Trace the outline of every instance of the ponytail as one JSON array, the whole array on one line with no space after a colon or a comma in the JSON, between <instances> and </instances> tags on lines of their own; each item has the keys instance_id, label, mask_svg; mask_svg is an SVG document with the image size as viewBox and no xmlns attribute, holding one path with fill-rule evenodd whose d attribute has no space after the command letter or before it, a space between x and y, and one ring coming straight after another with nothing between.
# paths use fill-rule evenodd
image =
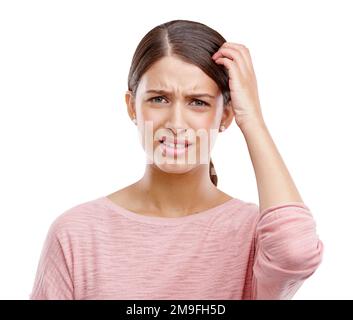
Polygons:
<instances>
[{"instance_id":1,"label":"ponytail","mask_svg":"<svg viewBox=\"0 0 353 320\"><path fill-rule=\"evenodd\" d=\"M215 186L217 186L218 180L218 178L213 164L212 159L210 159L209 170L210 178L212 182Z\"/></svg>"}]
</instances>

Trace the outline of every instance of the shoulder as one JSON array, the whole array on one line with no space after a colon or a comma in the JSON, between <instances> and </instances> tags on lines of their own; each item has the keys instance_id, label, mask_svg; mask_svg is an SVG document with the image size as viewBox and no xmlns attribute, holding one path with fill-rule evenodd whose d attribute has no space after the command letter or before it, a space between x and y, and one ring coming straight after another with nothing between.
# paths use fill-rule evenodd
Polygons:
<instances>
[{"instance_id":1,"label":"shoulder","mask_svg":"<svg viewBox=\"0 0 353 320\"><path fill-rule=\"evenodd\" d=\"M50 226L49 234L54 234L59 237L66 235L70 235L77 234L83 231L89 230L98 226L102 221L104 215L103 214L105 210L104 204L102 202L102 197L80 203L68 208L54 219Z\"/></svg>"},{"instance_id":2,"label":"shoulder","mask_svg":"<svg viewBox=\"0 0 353 320\"><path fill-rule=\"evenodd\" d=\"M259 205L251 201L238 199L239 198L234 198L235 200L235 206L237 207L240 212L249 217L255 218L258 216L259 212Z\"/></svg>"},{"instance_id":3,"label":"shoulder","mask_svg":"<svg viewBox=\"0 0 353 320\"><path fill-rule=\"evenodd\" d=\"M230 210L232 219L236 222L237 225L241 225L244 227L254 228L258 221L260 216L259 211L259 205L254 202L242 199L234 198L233 203L232 201L234 210Z\"/></svg>"},{"instance_id":4,"label":"shoulder","mask_svg":"<svg viewBox=\"0 0 353 320\"><path fill-rule=\"evenodd\" d=\"M257 204L253 202L233 197L234 198L226 203L222 207L224 214L218 216L222 219L223 223L236 226L237 228L241 226L243 228L252 228L257 222L259 215L259 209Z\"/></svg>"}]
</instances>

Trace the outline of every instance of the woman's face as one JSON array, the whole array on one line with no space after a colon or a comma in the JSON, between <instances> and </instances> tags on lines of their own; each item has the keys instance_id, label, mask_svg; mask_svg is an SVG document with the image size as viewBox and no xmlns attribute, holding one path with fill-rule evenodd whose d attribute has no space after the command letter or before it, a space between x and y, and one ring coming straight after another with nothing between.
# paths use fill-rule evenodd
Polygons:
<instances>
[{"instance_id":1,"label":"woman's face","mask_svg":"<svg viewBox=\"0 0 353 320\"><path fill-rule=\"evenodd\" d=\"M148 162L156 166L163 171L173 173L183 173L191 170L201 164L208 164L211 151L218 133L221 121L227 127L231 121L233 116L229 106L224 108L222 94L215 81L195 65L185 62L175 57L167 56L154 63L142 76L137 89L135 100L131 96L129 90L126 94L126 100L130 117L136 116L141 142L148 158ZM162 138L172 144L161 143ZM178 143L175 149L174 142Z\"/></svg>"}]
</instances>

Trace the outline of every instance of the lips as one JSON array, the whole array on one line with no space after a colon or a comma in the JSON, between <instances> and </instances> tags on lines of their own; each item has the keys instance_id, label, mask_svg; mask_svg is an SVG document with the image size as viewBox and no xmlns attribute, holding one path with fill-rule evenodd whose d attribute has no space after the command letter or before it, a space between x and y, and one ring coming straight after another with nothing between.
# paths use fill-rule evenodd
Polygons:
<instances>
[{"instance_id":1,"label":"lips","mask_svg":"<svg viewBox=\"0 0 353 320\"><path fill-rule=\"evenodd\" d=\"M169 143L161 141L160 142L161 144L166 146L168 148L172 148L179 149L188 148L190 145L186 143L184 144L179 144Z\"/></svg>"},{"instance_id":2,"label":"lips","mask_svg":"<svg viewBox=\"0 0 353 320\"><path fill-rule=\"evenodd\" d=\"M191 145L191 143L186 139L178 139L174 138L174 139L175 140L171 139L165 137L162 137L159 141L160 143L165 145L171 148L185 148Z\"/></svg>"}]
</instances>

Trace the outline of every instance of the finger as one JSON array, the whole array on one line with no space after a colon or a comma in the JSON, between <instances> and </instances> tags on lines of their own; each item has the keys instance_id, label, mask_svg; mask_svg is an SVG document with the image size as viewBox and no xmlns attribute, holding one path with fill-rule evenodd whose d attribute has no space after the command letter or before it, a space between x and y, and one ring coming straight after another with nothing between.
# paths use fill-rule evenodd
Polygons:
<instances>
[{"instance_id":1,"label":"finger","mask_svg":"<svg viewBox=\"0 0 353 320\"><path fill-rule=\"evenodd\" d=\"M250 70L254 71L253 65L249 49L244 45L236 43L230 42L226 42L221 46L227 48L232 48L236 49L240 51L243 57L246 62L249 69Z\"/></svg>"},{"instance_id":2,"label":"finger","mask_svg":"<svg viewBox=\"0 0 353 320\"><path fill-rule=\"evenodd\" d=\"M226 57L230 59L235 63L238 64L239 68L244 76L245 75L249 72L249 71L246 63L240 52L233 49L227 48L220 48L214 55L212 58L215 60L216 60L221 57Z\"/></svg>"},{"instance_id":3,"label":"finger","mask_svg":"<svg viewBox=\"0 0 353 320\"><path fill-rule=\"evenodd\" d=\"M230 42L226 42L220 47L223 48L233 49L240 52L243 58L246 62L246 64L249 70L253 72L254 72L253 64L251 58L249 49L245 46L241 44Z\"/></svg>"},{"instance_id":4,"label":"finger","mask_svg":"<svg viewBox=\"0 0 353 320\"><path fill-rule=\"evenodd\" d=\"M228 76L232 79L236 79L238 78L238 74L240 71L238 65L233 62L234 61L226 57L219 57L219 58L215 60L215 63L224 65L227 68L228 72Z\"/></svg>"}]
</instances>

